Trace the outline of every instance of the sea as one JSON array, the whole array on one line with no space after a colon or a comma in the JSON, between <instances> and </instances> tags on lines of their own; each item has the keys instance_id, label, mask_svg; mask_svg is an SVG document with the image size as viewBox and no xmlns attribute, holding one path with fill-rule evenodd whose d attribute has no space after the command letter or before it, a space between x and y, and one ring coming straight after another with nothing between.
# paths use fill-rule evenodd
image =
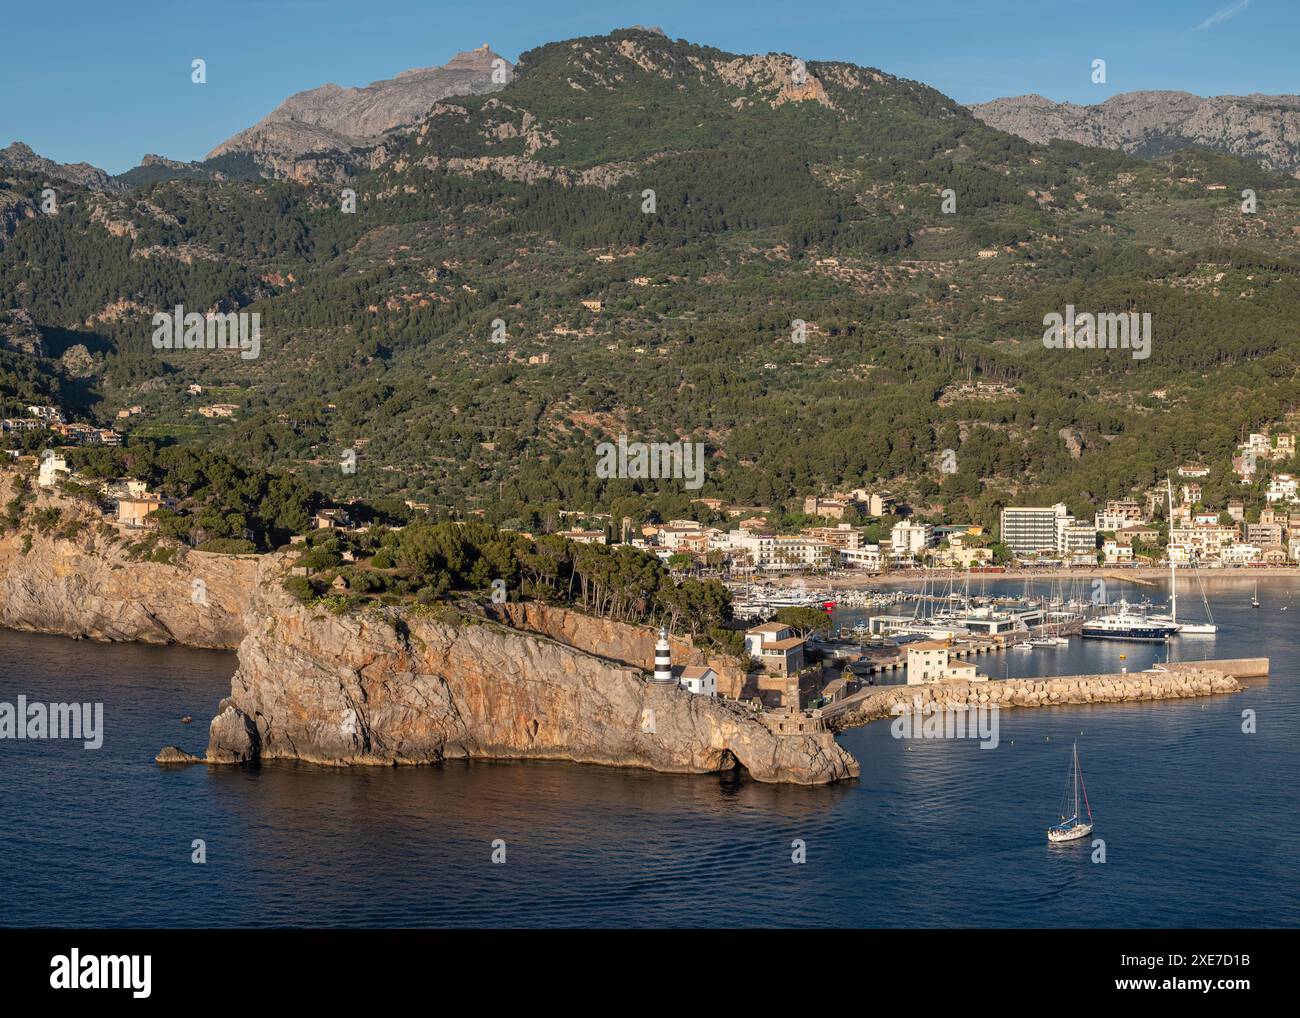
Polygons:
<instances>
[{"instance_id":1,"label":"sea","mask_svg":"<svg viewBox=\"0 0 1300 1018\"><path fill-rule=\"evenodd\" d=\"M1251 609L1252 580L1236 574L1204 580L1219 634L1177 638L1168 646L1072 640L1070 647L1003 652L974 659L992 677L1139 670L1159 661L1267 655L1272 673L1237 694L1178 701L1003 710L995 749L972 739L899 739L887 720L839 736L861 763L861 778L824 787L769 786L738 775L683 776L566 763L454 762L438 766L332 768L281 762L245 767L158 767L153 756L168 743L202 754L209 722L236 666L233 653L73 640L0 630L0 702L102 703L104 737L98 750L70 740L0 740L0 926L249 927L1290 927L1300 925L1300 838L1300 652L1300 577L1259 580L1260 608ZM1056 820L1076 744L1095 828L1091 838L1049 845L1044 829ZM1167 589L1111 583L1110 596L1164 600ZM1202 603L1180 584L1180 618L1202 617ZM987 593L1022 593L1022 581L987 583ZM852 624L866 612L845 610L836 621Z\"/></svg>"}]
</instances>

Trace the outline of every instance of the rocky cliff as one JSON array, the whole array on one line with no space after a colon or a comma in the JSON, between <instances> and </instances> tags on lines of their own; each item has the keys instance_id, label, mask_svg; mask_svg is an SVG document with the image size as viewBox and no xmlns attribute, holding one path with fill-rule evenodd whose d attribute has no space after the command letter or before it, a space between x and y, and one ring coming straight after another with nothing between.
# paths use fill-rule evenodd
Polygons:
<instances>
[{"instance_id":1,"label":"rocky cliff","mask_svg":"<svg viewBox=\"0 0 1300 1018\"><path fill-rule=\"evenodd\" d=\"M41 492L31 504L22 525L6 525L0 536L0 626L106 641L134 641L229 649L236 647L244 633L243 616L260 569L276 563L259 557L209 554L162 546L170 562L142 560L137 545L143 535L127 533L104 521L93 507L74 499ZM32 521L42 510L58 510L58 519L43 530ZM8 495L13 475L0 472L0 491Z\"/></svg>"},{"instance_id":2,"label":"rocky cliff","mask_svg":"<svg viewBox=\"0 0 1300 1018\"><path fill-rule=\"evenodd\" d=\"M490 606L488 614L514 628L544 636L582 651L643 670L653 671L657 633L653 628L627 624L537 602L508 602ZM740 661L725 654L708 654L696 647L689 637L669 636L674 665L708 665L718 674L719 694L733 699L739 697L745 682L745 672Z\"/></svg>"},{"instance_id":3,"label":"rocky cliff","mask_svg":"<svg viewBox=\"0 0 1300 1018\"><path fill-rule=\"evenodd\" d=\"M740 765L759 781L817 784L858 775L858 763L825 731L796 735L775 735L744 707L648 682L642 670L620 665L555 641L484 620L467 623L394 608L339 615L299 604L275 582L262 582L248 613L248 633L239 649L239 668L211 726L207 759L214 764L283 758L327 764L422 764L457 758L548 759L696 773L728 770Z\"/></svg>"},{"instance_id":4,"label":"rocky cliff","mask_svg":"<svg viewBox=\"0 0 1300 1018\"><path fill-rule=\"evenodd\" d=\"M1257 161L1276 171L1300 176L1300 95L1263 95L1203 97L1176 91L1141 91L1121 94L1097 105L1058 103L1035 94L1005 98L969 107L973 114L991 126L1041 144L1057 138L1147 157L1195 144Z\"/></svg>"},{"instance_id":5,"label":"rocky cliff","mask_svg":"<svg viewBox=\"0 0 1300 1018\"><path fill-rule=\"evenodd\" d=\"M31 496L17 519L5 518L0 533L0 626L79 637L239 649L239 668L211 726L207 760L216 764L282 758L336 765L430 763L456 758L551 759L697 774L743 767L758 781L818 784L858 775L858 765L826 729L779 735L743 706L648 682L643 668L611 659L602 649L631 662L644 662L647 631L558 609L518 606L507 615L519 629L490 620L416 608L376 608L356 614L333 614L322 606L304 606L282 589L282 571L294 552L261 556L229 556L194 552L106 522L92 503L58 492L39 491L23 476ZM158 758L165 764L198 759L169 746ZM688 642L677 641L678 651L691 663L706 658ZM18 474L0 471L0 493L7 497Z\"/></svg>"}]
</instances>

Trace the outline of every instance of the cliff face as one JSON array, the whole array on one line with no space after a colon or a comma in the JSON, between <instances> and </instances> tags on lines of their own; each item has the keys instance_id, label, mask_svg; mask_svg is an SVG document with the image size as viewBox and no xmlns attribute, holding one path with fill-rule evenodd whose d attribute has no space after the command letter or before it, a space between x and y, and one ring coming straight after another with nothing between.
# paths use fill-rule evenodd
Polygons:
<instances>
[{"instance_id":1,"label":"cliff face","mask_svg":"<svg viewBox=\"0 0 1300 1018\"><path fill-rule=\"evenodd\" d=\"M198 647L231 649L237 646L244 632L243 615L262 563L259 559L178 550L174 564L134 560L128 552L127 543L143 535L109 537L100 531L100 516L92 509L74 500L42 493L35 502L35 509L58 508L62 514L59 524L45 534L30 526L7 530L0 538L0 626L99 640L181 644ZM82 525L72 538L57 536L74 519Z\"/></svg>"},{"instance_id":2,"label":"cliff face","mask_svg":"<svg viewBox=\"0 0 1300 1018\"><path fill-rule=\"evenodd\" d=\"M216 763L283 758L330 764L418 764L457 758L549 759L647 768L667 772L697 773L727 770L741 764L759 781L816 784L858 775L858 763L827 732L777 736L740 706L648 683L641 672L539 636L521 633L493 623L459 624L387 611L338 616L299 604L273 581L260 584L248 614L248 633L239 649L240 666L211 726L207 759Z\"/></svg>"},{"instance_id":3,"label":"cliff face","mask_svg":"<svg viewBox=\"0 0 1300 1018\"><path fill-rule=\"evenodd\" d=\"M644 670L653 671L657 633L653 629L590 616L574 611L537 602L508 602L489 608L492 615L514 628L547 637L582 651ZM710 655L695 646L689 638L669 636L674 665L708 665L718 674L719 694L734 698L738 697L744 685L745 673L739 661L727 655L717 654Z\"/></svg>"},{"instance_id":4,"label":"cliff face","mask_svg":"<svg viewBox=\"0 0 1300 1018\"><path fill-rule=\"evenodd\" d=\"M225 556L171 548L172 562L147 561L129 548L148 534L122 531L105 522L93 506L60 494L40 491L19 524L0 533L0 626L79 637L239 649L239 668L211 726L207 760L218 763L284 758L331 764L433 763L452 758L554 759L687 773L722 771L742 765L759 781L818 784L858 775L858 763L825 731L778 735L742 706L647 682L642 669L619 661L650 664L653 633L555 608L512 606L515 629L490 620L476 624L442 621L393 608L343 616L302 605L281 588L282 569L295 552L258 556ZM704 654L687 642L676 641L684 662L703 662ZM54 509L59 517L45 532L35 526L35 518ZM187 762L195 758L168 750L160 762ZM2 472L0 490L8 493L13 474Z\"/></svg>"}]
</instances>

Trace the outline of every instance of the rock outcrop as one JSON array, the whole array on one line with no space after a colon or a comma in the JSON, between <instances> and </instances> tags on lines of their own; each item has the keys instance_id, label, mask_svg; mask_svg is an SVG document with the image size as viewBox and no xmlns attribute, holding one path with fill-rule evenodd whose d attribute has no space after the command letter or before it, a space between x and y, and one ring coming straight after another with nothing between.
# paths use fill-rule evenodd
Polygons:
<instances>
[{"instance_id":1,"label":"rock outcrop","mask_svg":"<svg viewBox=\"0 0 1300 1018\"><path fill-rule=\"evenodd\" d=\"M28 311L23 307L6 311L0 310L0 349L5 349L38 358L45 357L47 353L42 335Z\"/></svg>"},{"instance_id":2,"label":"rock outcrop","mask_svg":"<svg viewBox=\"0 0 1300 1018\"><path fill-rule=\"evenodd\" d=\"M774 734L745 707L647 681L645 673L537 635L523 633L487 620L459 621L398 608L337 615L298 603L275 582L262 582L248 613L249 631L239 649L239 668L211 726L207 758L212 764L287 758L325 764L428 764L456 758L561 760L687 773L717 772L743 766L757 781L819 784L858 775L858 763L825 731L794 735Z\"/></svg>"},{"instance_id":3,"label":"rock outcrop","mask_svg":"<svg viewBox=\"0 0 1300 1018\"><path fill-rule=\"evenodd\" d=\"M146 535L126 532L104 521L96 509L74 498L40 492L29 512L58 509L60 518L45 532L27 522L0 533L0 626L99 640L182 644L195 647L234 649L244 634L244 613L262 567L275 572L279 564L271 557L219 555L169 547L173 557L169 563L134 558L130 545ZM8 495L14 474L0 471L0 491Z\"/></svg>"},{"instance_id":4,"label":"rock outcrop","mask_svg":"<svg viewBox=\"0 0 1300 1018\"><path fill-rule=\"evenodd\" d=\"M185 765L202 762L201 758L173 746L166 746L155 756L155 762L161 765Z\"/></svg>"},{"instance_id":5,"label":"rock outcrop","mask_svg":"<svg viewBox=\"0 0 1300 1018\"><path fill-rule=\"evenodd\" d=\"M109 173L88 163L62 164L41 156L24 143L15 141L6 148L0 149L0 168L36 174L48 178L52 181L59 180L81 185L93 190L121 190L122 186Z\"/></svg>"}]
</instances>

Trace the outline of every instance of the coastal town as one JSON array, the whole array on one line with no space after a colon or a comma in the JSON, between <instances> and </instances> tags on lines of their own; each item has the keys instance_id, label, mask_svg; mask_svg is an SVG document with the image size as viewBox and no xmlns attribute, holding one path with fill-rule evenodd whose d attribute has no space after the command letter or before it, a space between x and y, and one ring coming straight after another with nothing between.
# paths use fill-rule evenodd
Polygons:
<instances>
[{"instance_id":1,"label":"coastal town","mask_svg":"<svg viewBox=\"0 0 1300 1018\"><path fill-rule=\"evenodd\" d=\"M767 505L733 505L711 496L693 499L697 518L636 521L599 512L560 509L553 536L576 545L626 546L657 558L674 577L721 580L731 593L731 627L741 635L746 664L739 668L674 658L666 629L655 643L653 681L673 683L699 695L749 703L786 723L820 728L822 711L859 701L876 685L987 681L975 662L980 655L1068 643L1074 635L1107 635L1088 631L1089 618L1109 606L1059 578L1051 595L989 598L971 592L971 577L1047 576L1137 575L1139 567L1209 569L1289 567L1300 561L1300 503L1295 476L1278 469L1296 456L1295 434L1260 432L1244 439L1230 465L1241 495L1208 505L1201 488L1212 468L1188 461L1172 467L1166 480L1128 498L1104 500L1088 518L1073 515L1065 504L1003 506L994 525L945 521L944 513L882 488L809 495L792 507L799 524ZM128 537L157 530L160 510L177 510L177 502L136 477L90 478L78 473L71 462L79 445L117 446L118 434L67 423L60 407L32 405L26 418L4 420L7 432L45 431L50 444L39 455L9 450L14 466L29 471L42 491L64 490L89 496L107 521ZM310 547L332 533L343 539L337 558L342 567L360 564L346 538L367 532L365 507L356 502L319 506L305 532L290 535L288 544ZM303 582L313 577L331 595L346 597L355 578L314 565L306 553L288 571ZM835 608L875 610L851 626L830 623ZM429 515L430 505L409 499L404 504L410 519ZM1189 625L1167 620L1165 637ZM921 582L920 590L897 587L909 579ZM949 586L941 592L937 576L946 571ZM390 521L383 529L400 532L404 524Z\"/></svg>"}]
</instances>

